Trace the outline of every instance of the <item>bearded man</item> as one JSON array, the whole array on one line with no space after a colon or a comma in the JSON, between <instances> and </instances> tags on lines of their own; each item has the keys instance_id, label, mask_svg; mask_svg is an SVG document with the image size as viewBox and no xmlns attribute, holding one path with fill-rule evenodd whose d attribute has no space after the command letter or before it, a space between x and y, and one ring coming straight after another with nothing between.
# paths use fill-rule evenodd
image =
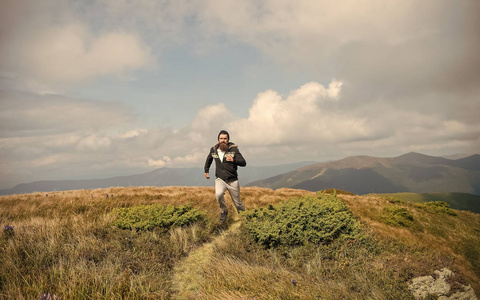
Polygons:
<instances>
[{"instance_id":1,"label":"bearded man","mask_svg":"<svg viewBox=\"0 0 480 300\"><path fill-rule=\"evenodd\" d=\"M215 159L216 170L215 189L215 195L221 210L220 218L220 222L226 222L228 211L224 196L227 189L238 212L246 210L240 198L240 188L238 180L237 166L246 167L246 162L239 150L237 145L229 141L230 137L228 132L222 129L218 135L218 143L211 148L206 160L204 168L206 178L209 179L209 170L213 160Z\"/></svg>"}]
</instances>

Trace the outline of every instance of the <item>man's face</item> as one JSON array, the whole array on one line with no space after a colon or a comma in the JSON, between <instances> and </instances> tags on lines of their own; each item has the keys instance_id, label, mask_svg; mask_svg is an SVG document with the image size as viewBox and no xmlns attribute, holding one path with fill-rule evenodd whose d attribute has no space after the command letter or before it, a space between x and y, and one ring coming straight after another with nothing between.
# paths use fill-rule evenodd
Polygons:
<instances>
[{"instance_id":1,"label":"man's face","mask_svg":"<svg viewBox=\"0 0 480 300\"><path fill-rule=\"evenodd\" d=\"M228 135L226 134L220 134L219 138L218 139L220 144L225 143L225 144L228 143Z\"/></svg>"},{"instance_id":2,"label":"man's face","mask_svg":"<svg viewBox=\"0 0 480 300\"><path fill-rule=\"evenodd\" d=\"M221 134L219 137L219 149L224 152L226 152L228 149L228 135L226 134Z\"/></svg>"}]
</instances>

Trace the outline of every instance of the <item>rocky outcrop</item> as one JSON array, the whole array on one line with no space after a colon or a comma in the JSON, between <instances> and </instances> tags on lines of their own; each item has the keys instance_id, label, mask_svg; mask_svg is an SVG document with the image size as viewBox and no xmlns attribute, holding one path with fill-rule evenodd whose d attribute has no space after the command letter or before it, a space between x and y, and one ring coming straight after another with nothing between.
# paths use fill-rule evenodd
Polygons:
<instances>
[{"instance_id":1,"label":"rocky outcrop","mask_svg":"<svg viewBox=\"0 0 480 300\"><path fill-rule=\"evenodd\" d=\"M412 279L409 289L416 299L425 299L429 295L437 295L439 300L478 300L473 289L469 286L465 286L458 283L461 287L461 289L451 293L451 286L446 279L454 274L452 271L444 267L441 271L437 270L434 272L435 276L423 276Z\"/></svg>"}]
</instances>

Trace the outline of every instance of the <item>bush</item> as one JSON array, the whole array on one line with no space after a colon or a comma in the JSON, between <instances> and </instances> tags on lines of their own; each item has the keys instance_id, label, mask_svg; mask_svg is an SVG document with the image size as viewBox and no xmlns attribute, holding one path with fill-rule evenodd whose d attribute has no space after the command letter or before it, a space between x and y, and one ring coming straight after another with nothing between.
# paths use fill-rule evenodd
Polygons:
<instances>
[{"instance_id":1,"label":"bush","mask_svg":"<svg viewBox=\"0 0 480 300\"><path fill-rule=\"evenodd\" d=\"M427 202L423 204L425 207L433 209L433 211L439 213L443 213L454 216L457 216L457 214L451 209L449 204L443 201L434 201L430 202Z\"/></svg>"},{"instance_id":2,"label":"bush","mask_svg":"<svg viewBox=\"0 0 480 300\"><path fill-rule=\"evenodd\" d=\"M261 244L267 248L283 245L304 245L308 243L318 244L325 243L329 243L339 238L357 238L360 232L360 227L358 223L354 218L348 206L340 200L334 195L327 196L320 194L316 197L306 196L296 199L292 199L275 206L271 205L265 208L255 209L244 213L245 219L244 226L255 241Z\"/></svg>"},{"instance_id":3,"label":"bush","mask_svg":"<svg viewBox=\"0 0 480 300\"><path fill-rule=\"evenodd\" d=\"M398 225L408 227L411 225L414 219L412 214L405 208L404 207L392 206L388 206L383 209L383 218L387 224L394 225Z\"/></svg>"},{"instance_id":4,"label":"bush","mask_svg":"<svg viewBox=\"0 0 480 300\"><path fill-rule=\"evenodd\" d=\"M204 214L198 210L191 207L189 205L179 206L156 204L151 205L142 205L129 208L120 208L113 211L117 214L117 218L113 223L113 225L122 229L132 229L147 230L155 228L155 227L168 229L172 227L187 226L191 224L204 219Z\"/></svg>"}]
</instances>

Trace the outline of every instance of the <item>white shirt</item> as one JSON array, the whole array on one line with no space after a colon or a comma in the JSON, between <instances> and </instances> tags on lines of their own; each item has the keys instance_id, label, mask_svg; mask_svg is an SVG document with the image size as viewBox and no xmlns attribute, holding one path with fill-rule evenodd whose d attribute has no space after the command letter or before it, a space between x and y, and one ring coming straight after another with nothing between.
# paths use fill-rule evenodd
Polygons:
<instances>
[{"instance_id":1,"label":"white shirt","mask_svg":"<svg viewBox=\"0 0 480 300\"><path fill-rule=\"evenodd\" d=\"M220 161L223 162L223 159L226 152L222 151L219 149L217 149L217 153L219 156Z\"/></svg>"}]
</instances>

